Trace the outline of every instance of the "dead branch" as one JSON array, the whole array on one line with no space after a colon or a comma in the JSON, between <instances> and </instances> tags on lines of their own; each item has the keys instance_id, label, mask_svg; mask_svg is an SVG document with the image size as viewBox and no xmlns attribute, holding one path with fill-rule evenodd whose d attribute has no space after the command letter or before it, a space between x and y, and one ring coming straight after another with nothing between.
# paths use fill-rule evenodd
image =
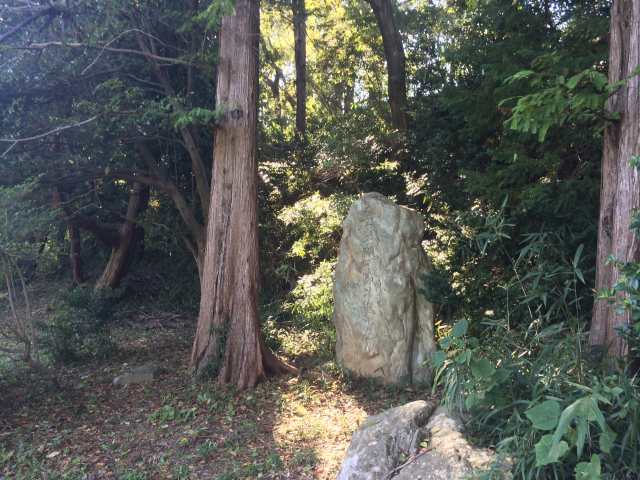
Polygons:
<instances>
[{"instance_id":1,"label":"dead branch","mask_svg":"<svg viewBox=\"0 0 640 480\"><path fill-rule=\"evenodd\" d=\"M169 64L178 64L183 65L204 67L205 66L177 58L167 57L151 53L149 54L139 50L124 48L109 47L106 45L91 45L83 43L75 42L48 41L50 42L33 43L20 47L11 47L13 48L23 50L42 50L51 47L82 48L93 49L98 49L110 52L136 55L149 57L149 56L155 60L165 62Z\"/></svg>"},{"instance_id":2,"label":"dead branch","mask_svg":"<svg viewBox=\"0 0 640 480\"><path fill-rule=\"evenodd\" d=\"M65 130L82 126L94 121L100 116L96 115L77 123L61 126L55 128L46 132L29 137L20 138L14 139L0 138L0 142L5 143L11 143L11 145L0 157L4 157L19 143L23 143L40 139L50 135L58 133Z\"/></svg>"},{"instance_id":3,"label":"dead branch","mask_svg":"<svg viewBox=\"0 0 640 480\"><path fill-rule=\"evenodd\" d=\"M54 15L61 12L55 7L51 6L43 9L35 13L18 24L11 28L6 32L0 36L0 44L1 44L11 37L15 35L32 23L41 17L49 15Z\"/></svg>"}]
</instances>

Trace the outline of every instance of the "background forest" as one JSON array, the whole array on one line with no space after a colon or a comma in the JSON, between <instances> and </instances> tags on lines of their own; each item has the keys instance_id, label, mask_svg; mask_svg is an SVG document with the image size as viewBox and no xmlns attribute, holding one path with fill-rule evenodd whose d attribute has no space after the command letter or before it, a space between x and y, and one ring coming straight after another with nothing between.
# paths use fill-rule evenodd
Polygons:
<instances>
[{"instance_id":1,"label":"background forest","mask_svg":"<svg viewBox=\"0 0 640 480\"><path fill-rule=\"evenodd\" d=\"M610 2L603 0L404 0L263 0L260 6L258 129L259 312L265 345L301 369L294 386L286 376L244 392L192 382L186 365L196 326L211 196L214 139L221 117L235 114L216 102L220 19L234 10L228 0L0 1L0 269L7 284L0 325L0 478L88 478L97 471L120 478L334 478L335 461L314 449L297 451L291 444L327 442L321 426L297 424L266 448L252 444L255 430L217 443L200 435L206 412L237 433L256 420L244 410L306 409L333 396L371 402L359 414L346 410L348 437L362 415L433 390L380 389L341 373L333 364L332 279L344 216L358 193L376 191L423 213L427 221L424 242L435 268L424 280L423 293L438 309L435 395L466 414L475 440L512 459L515 478L639 478L640 396L634 374L639 350L639 266L624 259L610 260L623 274L594 295L604 130L616 120L604 106L617 87L608 80ZM141 418L154 432L164 425L176 432L171 459L100 460L74 449L79 433L36 434L38 421L62 410L85 426L98 414L89 404L103 398L88 374L127 361L170 358L181 365ZM621 360L587 344L595 295L614 302L618 291L627 294L616 306L633 320L622 332L629 354ZM125 458L114 436L95 448L103 458ZM80 389L78 382L96 387L75 403L67 389ZM25 416L13 421L20 404Z\"/></svg>"}]
</instances>

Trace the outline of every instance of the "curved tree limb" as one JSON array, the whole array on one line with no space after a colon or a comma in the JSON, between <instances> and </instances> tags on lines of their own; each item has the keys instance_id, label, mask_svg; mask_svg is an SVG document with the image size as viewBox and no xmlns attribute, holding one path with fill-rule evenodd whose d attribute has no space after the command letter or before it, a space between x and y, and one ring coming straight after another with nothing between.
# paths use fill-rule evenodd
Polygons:
<instances>
[{"instance_id":1,"label":"curved tree limb","mask_svg":"<svg viewBox=\"0 0 640 480\"><path fill-rule=\"evenodd\" d=\"M11 145L0 157L4 157L19 143L23 143L40 139L50 135L58 133L65 130L82 126L94 121L99 117L99 115L95 115L88 119L72 124L57 127L53 129L46 132L29 137L20 138L14 139L4 138L0 138L0 142L5 143L11 143Z\"/></svg>"}]
</instances>

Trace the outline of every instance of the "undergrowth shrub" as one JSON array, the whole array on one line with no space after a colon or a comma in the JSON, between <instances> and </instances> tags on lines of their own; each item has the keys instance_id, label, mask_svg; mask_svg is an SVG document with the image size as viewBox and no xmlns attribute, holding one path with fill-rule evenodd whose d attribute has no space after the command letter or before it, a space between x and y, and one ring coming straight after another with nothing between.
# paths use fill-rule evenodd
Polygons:
<instances>
[{"instance_id":1,"label":"undergrowth shrub","mask_svg":"<svg viewBox=\"0 0 640 480\"><path fill-rule=\"evenodd\" d=\"M283 348L288 351L319 350L325 353L330 353L335 339L335 330L332 323L333 307L333 276L341 233L341 224L353 200L352 196L337 194L323 196L319 193L315 193L283 209L277 219L285 225L290 234L285 240L286 259L274 271L275 276L288 286L287 291L280 297L265 306L267 321L263 324L267 339L273 349ZM290 334L285 334L284 326Z\"/></svg>"},{"instance_id":2,"label":"undergrowth shrub","mask_svg":"<svg viewBox=\"0 0 640 480\"><path fill-rule=\"evenodd\" d=\"M536 333L509 329L504 322L491 322L482 331L482 341L469 333L467 320L461 320L454 325L450 335L440 341L441 350L434 358L439 369L437 380L444 390L444 401L452 408L468 412L472 431L483 443L494 445L501 454L514 460L514 473L517 478L625 478L640 471L638 452L640 445L640 392L636 379L623 372L606 372L583 354L585 333L563 324L552 325Z\"/></svg>"},{"instance_id":3,"label":"undergrowth shrub","mask_svg":"<svg viewBox=\"0 0 640 480\"><path fill-rule=\"evenodd\" d=\"M52 306L53 312L49 320L40 324L42 335L41 343L54 362L68 363L86 359L96 359L108 357L115 347L110 334L110 327L109 323L113 316L115 304L120 294L119 290L105 291L96 291L87 287L73 289L63 294L60 299L54 302Z\"/></svg>"},{"instance_id":4,"label":"undergrowth shrub","mask_svg":"<svg viewBox=\"0 0 640 480\"><path fill-rule=\"evenodd\" d=\"M301 326L315 330L325 330L331 323L333 312L333 275L335 267L335 261L321 261L312 273L302 276L297 283L284 307L297 321Z\"/></svg>"},{"instance_id":5,"label":"undergrowth shrub","mask_svg":"<svg viewBox=\"0 0 640 480\"><path fill-rule=\"evenodd\" d=\"M333 308L333 274L336 262L327 260L320 263L315 271L300 278L295 287L282 304L275 304L275 311L266 311L267 319L263 322L262 329L268 346L275 351L285 351L289 354L309 353L313 351L325 356L332 356L335 342L335 329L332 322Z\"/></svg>"},{"instance_id":6,"label":"undergrowth shrub","mask_svg":"<svg viewBox=\"0 0 640 480\"><path fill-rule=\"evenodd\" d=\"M479 255L492 254L491 250L500 250L507 259L512 271L504 282L506 305L497 305L495 311L467 312L449 330L448 335L438 340L440 349L432 358L437 369L436 384L442 388L444 402L451 408L468 414L471 432L482 444L495 446L500 457L511 457L515 478L530 479L620 479L637 478L640 471L640 391L637 378L623 368L612 369L586 348L590 299L585 298L582 250L580 246L570 257L560 255L561 238L545 232L525 236L515 256L509 256L502 242L511 240L509 235L486 229L476 237ZM631 308L636 322L640 319L639 270L637 265L618 265L625 273L620 281L605 297L623 291L628 294L620 308ZM624 333L632 338L639 329L637 322ZM632 354L637 348L636 343L630 342Z\"/></svg>"},{"instance_id":7,"label":"undergrowth shrub","mask_svg":"<svg viewBox=\"0 0 640 480\"><path fill-rule=\"evenodd\" d=\"M278 217L291 232L292 240L287 256L291 259L291 267L295 273L301 271L308 271L324 260L329 260L336 257L341 233L341 225L353 200L351 196L340 194L334 194L324 197L317 192L298 201L293 205L282 210Z\"/></svg>"}]
</instances>

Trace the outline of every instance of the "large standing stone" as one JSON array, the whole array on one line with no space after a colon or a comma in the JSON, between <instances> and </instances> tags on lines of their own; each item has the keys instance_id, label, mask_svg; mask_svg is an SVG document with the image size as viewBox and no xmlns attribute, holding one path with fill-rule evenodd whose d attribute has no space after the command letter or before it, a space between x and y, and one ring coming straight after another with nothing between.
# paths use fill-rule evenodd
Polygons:
<instances>
[{"instance_id":1,"label":"large standing stone","mask_svg":"<svg viewBox=\"0 0 640 480\"><path fill-rule=\"evenodd\" d=\"M387 383L430 383L432 370L428 364L429 356L435 349L433 330L433 307L419 291L423 274L429 270L430 263L421 245L424 227L424 218L413 210L398 206L379 193L367 193L352 205L343 224L343 232L334 283L334 321L337 333L336 357L342 366L360 376L377 377Z\"/></svg>"}]
</instances>

